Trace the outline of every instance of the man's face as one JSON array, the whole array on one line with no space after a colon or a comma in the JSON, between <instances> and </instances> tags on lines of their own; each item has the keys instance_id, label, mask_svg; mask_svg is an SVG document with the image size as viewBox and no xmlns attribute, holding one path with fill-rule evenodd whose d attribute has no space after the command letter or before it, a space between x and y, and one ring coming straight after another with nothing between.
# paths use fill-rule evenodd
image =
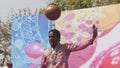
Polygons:
<instances>
[{"instance_id":1,"label":"man's face","mask_svg":"<svg viewBox=\"0 0 120 68\"><path fill-rule=\"evenodd\" d=\"M59 42L59 37L58 37L52 32L50 32L49 35L49 42L52 47L55 47Z\"/></svg>"}]
</instances>

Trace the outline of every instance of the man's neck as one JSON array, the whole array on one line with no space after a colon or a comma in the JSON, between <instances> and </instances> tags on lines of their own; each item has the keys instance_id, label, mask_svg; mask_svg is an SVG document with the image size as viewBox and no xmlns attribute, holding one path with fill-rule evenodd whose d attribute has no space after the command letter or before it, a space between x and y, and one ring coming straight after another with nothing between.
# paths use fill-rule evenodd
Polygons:
<instances>
[{"instance_id":1,"label":"man's neck","mask_svg":"<svg viewBox=\"0 0 120 68\"><path fill-rule=\"evenodd\" d=\"M56 44L57 45L51 47L54 49L56 49L56 48L59 44L60 43Z\"/></svg>"}]
</instances>

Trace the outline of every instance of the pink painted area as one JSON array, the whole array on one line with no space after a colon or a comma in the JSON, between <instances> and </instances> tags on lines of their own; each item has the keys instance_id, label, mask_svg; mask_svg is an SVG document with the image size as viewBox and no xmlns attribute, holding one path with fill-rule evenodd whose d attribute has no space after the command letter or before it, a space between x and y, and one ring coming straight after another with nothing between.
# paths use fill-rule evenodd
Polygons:
<instances>
[{"instance_id":1,"label":"pink painted area","mask_svg":"<svg viewBox=\"0 0 120 68\"><path fill-rule=\"evenodd\" d=\"M91 36L93 33L92 27L88 27L90 28L87 28L87 31Z\"/></svg>"},{"instance_id":2,"label":"pink painted area","mask_svg":"<svg viewBox=\"0 0 120 68\"><path fill-rule=\"evenodd\" d=\"M30 64L30 67L28 68L36 68L35 64Z\"/></svg>"},{"instance_id":3,"label":"pink painted area","mask_svg":"<svg viewBox=\"0 0 120 68\"><path fill-rule=\"evenodd\" d=\"M99 24L99 21L97 19L96 24Z\"/></svg>"},{"instance_id":4,"label":"pink painted area","mask_svg":"<svg viewBox=\"0 0 120 68\"><path fill-rule=\"evenodd\" d=\"M83 29L87 27L83 24L79 24L78 27L79 29Z\"/></svg>"},{"instance_id":5,"label":"pink painted area","mask_svg":"<svg viewBox=\"0 0 120 68\"><path fill-rule=\"evenodd\" d=\"M118 43L117 44L113 46L109 49L101 53L96 59L97 60L94 60L90 66L90 68L119 68L120 66L120 42Z\"/></svg>"},{"instance_id":6,"label":"pink painted area","mask_svg":"<svg viewBox=\"0 0 120 68\"><path fill-rule=\"evenodd\" d=\"M65 36L66 33L65 30L60 30L61 35L64 36Z\"/></svg>"},{"instance_id":7,"label":"pink painted area","mask_svg":"<svg viewBox=\"0 0 120 68\"><path fill-rule=\"evenodd\" d=\"M65 20L68 21L73 19L75 15L74 13L70 13L65 16Z\"/></svg>"},{"instance_id":8,"label":"pink painted area","mask_svg":"<svg viewBox=\"0 0 120 68\"><path fill-rule=\"evenodd\" d=\"M98 32L102 32L102 30L100 26L97 26L97 28Z\"/></svg>"},{"instance_id":9,"label":"pink painted area","mask_svg":"<svg viewBox=\"0 0 120 68\"><path fill-rule=\"evenodd\" d=\"M119 68L120 66L120 38L117 37L120 37L120 23L118 24L105 36L98 39L97 49L96 50L94 55L96 55L92 58L92 62L89 64L88 64L90 67L88 68ZM86 64L87 66L87 62Z\"/></svg>"},{"instance_id":10,"label":"pink painted area","mask_svg":"<svg viewBox=\"0 0 120 68\"><path fill-rule=\"evenodd\" d=\"M42 57L41 56L35 59L31 58L29 59L32 60L32 63L37 64L41 64L41 59Z\"/></svg>"},{"instance_id":11,"label":"pink painted area","mask_svg":"<svg viewBox=\"0 0 120 68\"><path fill-rule=\"evenodd\" d=\"M92 20L86 20L86 24L91 25L92 24Z\"/></svg>"},{"instance_id":12,"label":"pink painted area","mask_svg":"<svg viewBox=\"0 0 120 68\"><path fill-rule=\"evenodd\" d=\"M67 32L65 36L66 40L71 40L75 33L73 32Z\"/></svg>"},{"instance_id":13,"label":"pink painted area","mask_svg":"<svg viewBox=\"0 0 120 68\"><path fill-rule=\"evenodd\" d=\"M83 32L86 32L87 31L87 27L86 26L83 28L81 28Z\"/></svg>"},{"instance_id":14,"label":"pink painted area","mask_svg":"<svg viewBox=\"0 0 120 68\"><path fill-rule=\"evenodd\" d=\"M75 43L75 44L79 45L77 44L81 44L81 37L77 37L76 41L77 40Z\"/></svg>"},{"instance_id":15,"label":"pink painted area","mask_svg":"<svg viewBox=\"0 0 120 68\"><path fill-rule=\"evenodd\" d=\"M61 36L65 38L66 40L70 41L75 34L75 32L65 32L65 30L60 30Z\"/></svg>"},{"instance_id":16,"label":"pink painted area","mask_svg":"<svg viewBox=\"0 0 120 68\"><path fill-rule=\"evenodd\" d=\"M65 27L67 28L65 29L68 29L72 27L72 25L71 24L67 24Z\"/></svg>"},{"instance_id":17,"label":"pink painted area","mask_svg":"<svg viewBox=\"0 0 120 68\"><path fill-rule=\"evenodd\" d=\"M77 42L80 42L81 41L81 37L77 37Z\"/></svg>"},{"instance_id":18,"label":"pink painted area","mask_svg":"<svg viewBox=\"0 0 120 68\"><path fill-rule=\"evenodd\" d=\"M25 53L28 57L36 59L37 58L41 56L42 54L43 48L41 44L36 42L33 42L32 44L31 42L25 50Z\"/></svg>"},{"instance_id":19,"label":"pink painted area","mask_svg":"<svg viewBox=\"0 0 120 68\"><path fill-rule=\"evenodd\" d=\"M95 47L91 46L87 47L87 48L76 52L72 52L70 55L68 62L69 64L69 68L78 68L89 60L92 56L95 50Z\"/></svg>"}]
</instances>

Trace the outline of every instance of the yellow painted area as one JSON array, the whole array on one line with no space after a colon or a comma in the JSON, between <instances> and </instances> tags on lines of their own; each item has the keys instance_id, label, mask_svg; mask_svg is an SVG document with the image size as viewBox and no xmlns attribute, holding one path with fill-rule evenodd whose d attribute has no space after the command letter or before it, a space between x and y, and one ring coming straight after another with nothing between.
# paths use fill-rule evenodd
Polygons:
<instances>
[{"instance_id":1,"label":"yellow painted area","mask_svg":"<svg viewBox=\"0 0 120 68\"><path fill-rule=\"evenodd\" d=\"M99 24L102 30L104 31L114 26L116 22L117 23L119 20L119 15L117 9L119 8L117 6L119 5L112 5L110 6L101 7L103 8L103 12L105 15L105 17L103 18L98 19L100 23Z\"/></svg>"},{"instance_id":2,"label":"yellow painted area","mask_svg":"<svg viewBox=\"0 0 120 68\"><path fill-rule=\"evenodd\" d=\"M81 39L88 38L90 35L78 28L78 25L83 24L88 26L86 27L91 27L91 25L96 23L96 21L100 22L97 24L100 28L100 30L103 30L99 33L101 34L105 31L110 29L111 28L119 22L120 22L120 4L115 4L117 5L113 5L98 7L83 9L74 10L70 11L66 11L62 12L62 13L59 19L58 19L52 22L56 23L55 24L55 28L59 30L65 30L66 34L68 32L73 32L76 34L72 37L71 41L75 42L78 36L79 38L80 36L84 38ZM66 20L65 17L70 14L73 14L74 16L74 18L70 20ZM66 40L65 38L66 37L61 37L61 42L68 42L67 38ZM90 25L86 24L85 20L91 20L92 22L92 24ZM71 24L71 28L66 28L67 23L68 24Z\"/></svg>"}]
</instances>

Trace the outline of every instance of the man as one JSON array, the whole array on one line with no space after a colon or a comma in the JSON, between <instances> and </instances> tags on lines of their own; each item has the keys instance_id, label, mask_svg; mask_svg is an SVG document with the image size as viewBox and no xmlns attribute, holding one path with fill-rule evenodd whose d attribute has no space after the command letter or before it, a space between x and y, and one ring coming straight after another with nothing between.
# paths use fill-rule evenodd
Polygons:
<instances>
[{"instance_id":1,"label":"man","mask_svg":"<svg viewBox=\"0 0 120 68\"><path fill-rule=\"evenodd\" d=\"M49 42L51 46L51 48L47 49L43 54L42 58L41 67L39 68L68 68L68 59L71 52L81 50L87 47L92 44L93 44L94 41L97 36L98 32L97 31L97 27L96 29L95 25L93 25L93 34L92 39L88 40L86 43L81 45L80 43L80 45L70 44L62 44L58 43L60 42L60 32L58 30L54 29L50 30L49 33Z\"/></svg>"}]
</instances>

